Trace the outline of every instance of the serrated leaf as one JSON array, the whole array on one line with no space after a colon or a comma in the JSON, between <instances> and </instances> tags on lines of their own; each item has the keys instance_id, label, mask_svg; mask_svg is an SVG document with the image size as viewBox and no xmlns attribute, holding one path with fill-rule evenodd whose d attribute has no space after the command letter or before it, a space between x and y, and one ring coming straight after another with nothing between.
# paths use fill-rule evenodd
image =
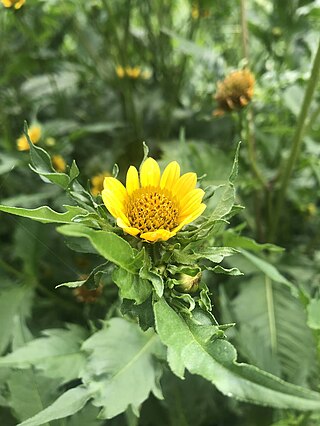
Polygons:
<instances>
[{"instance_id":1,"label":"serrated leaf","mask_svg":"<svg viewBox=\"0 0 320 426\"><path fill-rule=\"evenodd\" d=\"M80 207L72 206L65 206L68 212L60 213L53 210L49 207L45 206L34 209L27 209L15 207L0 205L0 211L23 217L24 217L38 221L42 223L71 223L75 216L87 212Z\"/></svg>"},{"instance_id":2,"label":"serrated leaf","mask_svg":"<svg viewBox=\"0 0 320 426\"><path fill-rule=\"evenodd\" d=\"M158 372L154 363L154 356L158 351L159 340L156 334L151 330L143 333L137 325L120 318L113 318L107 323L107 327L91 336L83 345L83 349L89 352L90 356L83 374L83 380L92 395L94 405L102 408L99 418L111 418L123 412L130 406L135 412L139 412L140 406L148 397L151 392L159 397L158 378Z\"/></svg>"},{"instance_id":3,"label":"serrated leaf","mask_svg":"<svg viewBox=\"0 0 320 426\"><path fill-rule=\"evenodd\" d=\"M311 332L307 327L305 310L300 301L291 294L288 288L277 282L273 282L266 276L259 273L249 279L245 278L238 287L238 294L229 304L232 319L237 322L236 333L236 343L242 355L252 363L274 374L280 375L297 384L305 384L308 377L313 370L315 363L315 343ZM248 301L255 301L249 304Z\"/></svg>"},{"instance_id":4,"label":"serrated leaf","mask_svg":"<svg viewBox=\"0 0 320 426\"><path fill-rule=\"evenodd\" d=\"M70 324L68 329L52 329L42 332L45 336L34 340L4 357L0 358L0 367L11 367L25 369L31 366L42 371L44 376L51 378L56 378L65 383L78 377L85 360L84 355L79 348L86 336L85 330L78 326Z\"/></svg>"},{"instance_id":5,"label":"serrated leaf","mask_svg":"<svg viewBox=\"0 0 320 426\"><path fill-rule=\"evenodd\" d=\"M313 410L320 409L320 394L288 383L255 367L245 364L236 363L236 350L229 342L219 339L212 341L205 340L202 335L201 326L196 326L191 323L187 324L162 298L154 305L156 328L160 338L168 348L170 366L177 375L181 376L185 366L192 374L197 374L212 382L225 395L256 404L280 408L302 410Z\"/></svg>"},{"instance_id":6,"label":"serrated leaf","mask_svg":"<svg viewBox=\"0 0 320 426\"><path fill-rule=\"evenodd\" d=\"M47 422L54 420L63 418L71 416L83 408L87 402L91 397L90 393L83 387L77 387L69 390L60 396L55 402L45 409L32 417L16 426L38 426L42 425Z\"/></svg>"},{"instance_id":7,"label":"serrated leaf","mask_svg":"<svg viewBox=\"0 0 320 426\"><path fill-rule=\"evenodd\" d=\"M152 287L148 280L143 279L137 274L133 274L122 268L117 268L113 273L112 277L114 282L116 283L120 290L121 298L126 299L134 300L138 304L143 303L150 295L152 291Z\"/></svg>"},{"instance_id":8,"label":"serrated leaf","mask_svg":"<svg viewBox=\"0 0 320 426\"><path fill-rule=\"evenodd\" d=\"M106 259L133 274L139 271L142 265L141 259L137 260L132 247L122 238L116 234L111 232L90 229L83 225L80 224L76 225L66 225L58 228L59 232L65 235L75 237L84 237L90 240L90 241L97 251Z\"/></svg>"},{"instance_id":9,"label":"serrated leaf","mask_svg":"<svg viewBox=\"0 0 320 426\"><path fill-rule=\"evenodd\" d=\"M235 191L234 186L228 183L217 188L215 192L210 201L210 205L213 204L214 206L213 211L207 220L211 221L215 221L220 219L230 213L234 204L235 198Z\"/></svg>"},{"instance_id":10,"label":"serrated leaf","mask_svg":"<svg viewBox=\"0 0 320 426\"><path fill-rule=\"evenodd\" d=\"M26 286L19 286L0 290L0 355L10 342L11 335L13 331L14 319L18 313L22 305L27 298L27 293L30 293L30 289Z\"/></svg>"},{"instance_id":11,"label":"serrated leaf","mask_svg":"<svg viewBox=\"0 0 320 426\"><path fill-rule=\"evenodd\" d=\"M226 257L233 255L238 252L234 248L226 247L209 247L198 249L194 248L194 252L188 253L189 245L183 250L174 250L173 254L176 261L181 264L190 265L195 263L201 259L205 259L209 260L214 263L220 263Z\"/></svg>"}]
</instances>

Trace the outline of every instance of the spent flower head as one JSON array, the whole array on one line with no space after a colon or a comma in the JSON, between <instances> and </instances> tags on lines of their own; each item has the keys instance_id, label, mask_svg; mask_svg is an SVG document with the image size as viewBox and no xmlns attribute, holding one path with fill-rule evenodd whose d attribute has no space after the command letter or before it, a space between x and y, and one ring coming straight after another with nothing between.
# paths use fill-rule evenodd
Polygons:
<instances>
[{"instance_id":1,"label":"spent flower head","mask_svg":"<svg viewBox=\"0 0 320 426\"><path fill-rule=\"evenodd\" d=\"M38 125L34 125L29 128L28 132L30 139L34 145L35 144L38 143L41 137L41 132L42 134L41 127ZM17 145L17 149L20 151L26 151L30 149L27 139L25 135L21 135L16 141Z\"/></svg>"},{"instance_id":2,"label":"spent flower head","mask_svg":"<svg viewBox=\"0 0 320 426\"><path fill-rule=\"evenodd\" d=\"M111 215L117 219L117 225L127 233L140 238L149 242L154 242L160 240L165 241L172 237L184 226L193 221L201 215L206 207L202 202L204 191L196 186L198 176L194 173L186 173L180 176L180 165L175 161L170 163L161 175L159 164L150 156L143 163L140 170L140 175L134 166L129 167L126 178L126 187L118 180L112 177L105 177L104 182L104 188L102 192L102 198Z\"/></svg>"},{"instance_id":3,"label":"spent flower head","mask_svg":"<svg viewBox=\"0 0 320 426\"><path fill-rule=\"evenodd\" d=\"M255 79L252 73L247 69L231 72L223 81L219 81L217 85L217 91L214 97L218 104L218 108L214 111L214 115L218 116L231 111L243 108L250 102L253 96L254 90Z\"/></svg>"}]
</instances>

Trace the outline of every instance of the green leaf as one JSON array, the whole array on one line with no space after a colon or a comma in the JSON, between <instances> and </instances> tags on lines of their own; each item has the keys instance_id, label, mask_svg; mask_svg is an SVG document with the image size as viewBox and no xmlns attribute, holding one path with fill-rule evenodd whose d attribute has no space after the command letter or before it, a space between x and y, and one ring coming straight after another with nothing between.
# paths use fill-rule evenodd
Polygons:
<instances>
[{"instance_id":1,"label":"green leaf","mask_svg":"<svg viewBox=\"0 0 320 426\"><path fill-rule=\"evenodd\" d=\"M139 273L140 277L144 280L149 280L152 284L156 292L159 297L162 297L164 289L164 283L161 275L154 270L152 268L151 258L150 257L146 251L144 251L144 260L142 268L141 268Z\"/></svg>"},{"instance_id":2,"label":"green leaf","mask_svg":"<svg viewBox=\"0 0 320 426\"><path fill-rule=\"evenodd\" d=\"M0 354L5 350L10 341L11 337L13 331L14 319L19 312L26 299L28 294L30 294L30 289L26 286L19 286L0 290Z\"/></svg>"},{"instance_id":3,"label":"green leaf","mask_svg":"<svg viewBox=\"0 0 320 426\"><path fill-rule=\"evenodd\" d=\"M52 166L51 159L49 155L45 150L40 147L34 145L31 140L28 133L28 127L26 121L24 124L24 133L29 145L30 149L30 153L31 163L30 168L35 172L42 176L46 182L51 182L60 186L65 189L69 186L70 180L69 176L64 173L57 173Z\"/></svg>"},{"instance_id":4,"label":"green leaf","mask_svg":"<svg viewBox=\"0 0 320 426\"><path fill-rule=\"evenodd\" d=\"M195 248L191 251L195 251L193 253L189 253L189 247L188 245L185 249L181 250L174 250L173 254L176 261L179 263L188 265L196 263L199 259L205 259L209 260L214 263L220 263L225 257L233 255L238 252L234 248L224 247L209 247L198 249Z\"/></svg>"},{"instance_id":5,"label":"green leaf","mask_svg":"<svg viewBox=\"0 0 320 426\"><path fill-rule=\"evenodd\" d=\"M312 299L307 307L308 319L307 323L309 327L315 330L320 330L320 299Z\"/></svg>"},{"instance_id":6,"label":"green leaf","mask_svg":"<svg viewBox=\"0 0 320 426\"><path fill-rule=\"evenodd\" d=\"M224 244L230 247L238 248L242 248L248 250L255 251L259 251L266 250L274 252L282 252L284 249L281 247L268 243L258 243L253 239L236 234L231 231L224 232L223 238Z\"/></svg>"},{"instance_id":7,"label":"green leaf","mask_svg":"<svg viewBox=\"0 0 320 426\"><path fill-rule=\"evenodd\" d=\"M59 379L64 383L79 377L79 373L83 366L84 362L84 354L80 351L80 346L86 336L86 332L81 327L74 325L69 325L68 329L53 329L42 332L47 337L41 337L30 342L20 348L0 359L0 367L11 367L25 369L33 366L42 371L45 376L49 378L55 378Z\"/></svg>"},{"instance_id":8,"label":"green leaf","mask_svg":"<svg viewBox=\"0 0 320 426\"><path fill-rule=\"evenodd\" d=\"M225 268L220 265L218 265L214 267L206 267L206 269L215 272L213 273L223 274L235 276L245 275L237 268Z\"/></svg>"},{"instance_id":9,"label":"green leaf","mask_svg":"<svg viewBox=\"0 0 320 426\"><path fill-rule=\"evenodd\" d=\"M184 368L188 369L191 373L199 375L212 382L223 394L241 400L261 405L279 408L302 410L315 410L320 409L320 394L288 383L253 366L236 363L236 350L229 342L220 339L210 340L204 331L203 326L196 326L191 323L187 324L162 298L154 304L154 308L157 331L161 340L168 348L168 357L169 363L175 374L181 377Z\"/></svg>"},{"instance_id":10,"label":"green leaf","mask_svg":"<svg viewBox=\"0 0 320 426\"><path fill-rule=\"evenodd\" d=\"M33 416L40 411L41 411L56 398L56 390L58 387L58 383L50 379L44 377L34 370L34 367L27 370L16 370L11 373L10 378L7 383L10 394L9 400L10 406L18 419L21 421L25 420ZM49 426L47 422L45 426Z\"/></svg>"},{"instance_id":11,"label":"green leaf","mask_svg":"<svg viewBox=\"0 0 320 426\"><path fill-rule=\"evenodd\" d=\"M253 364L274 374L279 375L296 384L304 384L312 373L316 362L315 357L315 343L311 331L307 327L305 310L300 301L291 294L289 289L280 283L272 282L269 277L259 273L254 275L250 279L246 278L239 284L237 296L229 304L232 319L239 324L236 328L237 335L235 342L242 355ZM249 304L248 301L255 301Z\"/></svg>"},{"instance_id":12,"label":"green leaf","mask_svg":"<svg viewBox=\"0 0 320 426\"><path fill-rule=\"evenodd\" d=\"M49 207L45 206L34 209L27 209L15 207L0 205L0 211L11 214L32 219L44 223L68 223L72 222L73 218L78 215L82 213L86 213L86 211L80 207L72 206L64 206L67 210L67 212L61 213L56 212Z\"/></svg>"},{"instance_id":13,"label":"green leaf","mask_svg":"<svg viewBox=\"0 0 320 426\"><path fill-rule=\"evenodd\" d=\"M42 425L47 422L58 419L64 418L73 415L84 407L87 402L91 397L90 393L82 386L69 390L60 396L55 402L45 409L32 417L16 426L38 426Z\"/></svg>"},{"instance_id":14,"label":"green leaf","mask_svg":"<svg viewBox=\"0 0 320 426\"><path fill-rule=\"evenodd\" d=\"M121 298L126 299L134 300L138 304L143 303L150 295L152 291L152 287L149 281L145 279L140 278L138 274L133 274L122 268L117 268L113 273L112 277L114 282L116 283L120 290Z\"/></svg>"},{"instance_id":15,"label":"green leaf","mask_svg":"<svg viewBox=\"0 0 320 426\"><path fill-rule=\"evenodd\" d=\"M111 232L96 230L94 230L80 224L75 225L66 225L58 228L59 232L65 235L75 237L85 237L90 240L95 249L99 252L101 256L124 269L133 274L138 272L142 265L142 260L135 257L134 249L122 238L116 234Z\"/></svg>"},{"instance_id":16,"label":"green leaf","mask_svg":"<svg viewBox=\"0 0 320 426\"><path fill-rule=\"evenodd\" d=\"M159 374L154 361L154 356L160 350L158 336L152 331L142 332L137 325L120 318L113 318L107 323L107 327L91 336L83 345L83 349L91 353L83 374L83 380L92 395L94 405L102 408L99 418L111 418L123 412L130 406L137 415L142 402L146 400L152 391L157 397L161 397L158 382Z\"/></svg>"},{"instance_id":17,"label":"green leaf","mask_svg":"<svg viewBox=\"0 0 320 426\"><path fill-rule=\"evenodd\" d=\"M230 174L229 178L229 182L233 185L238 175L238 163L241 141L239 141L237 147L235 155L234 160Z\"/></svg>"},{"instance_id":18,"label":"green leaf","mask_svg":"<svg viewBox=\"0 0 320 426\"><path fill-rule=\"evenodd\" d=\"M229 184L222 185L217 188L213 196L210 201L210 206L213 204L213 210L211 214L208 219L210 221L216 221L222 218L231 212L235 199L235 190L233 185Z\"/></svg>"},{"instance_id":19,"label":"green leaf","mask_svg":"<svg viewBox=\"0 0 320 426\"><path fill-rule=\"evenodd\" d=\"M278 282L287 286L291 291L294 296L298 297L298 291L296 287L287 279L272 265L266 261L244 250L241 250L242 255L250 261L257 269L261 271L266 275L272 280Z\"/></svg>"}]
</instances>

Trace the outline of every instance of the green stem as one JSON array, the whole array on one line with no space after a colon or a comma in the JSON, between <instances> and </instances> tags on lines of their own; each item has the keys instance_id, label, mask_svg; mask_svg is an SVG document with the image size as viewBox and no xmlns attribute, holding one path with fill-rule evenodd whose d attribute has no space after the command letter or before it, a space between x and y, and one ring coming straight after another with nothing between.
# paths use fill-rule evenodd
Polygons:
<instances>
[{"instance_id":1,"label":"green stem","mask_svg":"<svg viewBox=\"0 0 320 426\"><path fill-rule=\"evenodd\" d=\"M277 234L278 227L284 203L289 182L297 160L299 155L301 145L307 126L308 121L307 118L314 94L316 90L320 74L320 38L319 41L318 48L315 56L309 81L305 93L301 109L299 115L296 130L292 142L290 154L284 167L284 171L281 178L280 187L276 201L274 218L273 223L273 228L271 231L271 239L274 240Z\"/></svg>"},{"instance_id":2,"label":"green stem","mask_svg":"<svg viewBox=\"0 0 320 426\"><path fill-rule=\"evenodd\" d=\"M242 47L243 52L243 56L246 60L248 66L249 63L249 43L248 45L249 37L247 24L246 13L246 0L240 0L240 9L241 27Z\"/></svg>"},{"instance_id":3,"label":"green stem","mask_svg":"<svg viewBox=\"0 0 320 426\"><path fill-rule=\"evenodd\" d=\"M248 151L251 170L253 175L265 189L269 189L260 171L257 164L255 148L254 125L254 118L252 108L248 107L246 111L246 139ZM247 65L249 64L249 35L247 22L246 15L246 0L240 0L240 9L241 31L241 36L243 56L245 60Z\"/></svg>"}]
</instances>

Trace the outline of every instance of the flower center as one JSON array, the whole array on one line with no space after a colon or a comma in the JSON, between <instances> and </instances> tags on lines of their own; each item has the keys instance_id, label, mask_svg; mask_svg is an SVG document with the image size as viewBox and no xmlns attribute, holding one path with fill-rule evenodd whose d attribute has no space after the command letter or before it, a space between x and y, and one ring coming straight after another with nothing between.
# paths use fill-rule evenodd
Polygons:
<instances>
[{"instance_id":1,"label":"flower center","mask_svg":"<svg viewBox=\"0 0 320 426\"><path fill-rule=\"evenodd\" d=\"M177 226L178 226L178 203L173 199L168 191L164 189L148 186L134 191L127 202L127 216L131 226L139 229L142 233L155 231L159 229L171 230Z\"/></svg>"}]
</instances>

